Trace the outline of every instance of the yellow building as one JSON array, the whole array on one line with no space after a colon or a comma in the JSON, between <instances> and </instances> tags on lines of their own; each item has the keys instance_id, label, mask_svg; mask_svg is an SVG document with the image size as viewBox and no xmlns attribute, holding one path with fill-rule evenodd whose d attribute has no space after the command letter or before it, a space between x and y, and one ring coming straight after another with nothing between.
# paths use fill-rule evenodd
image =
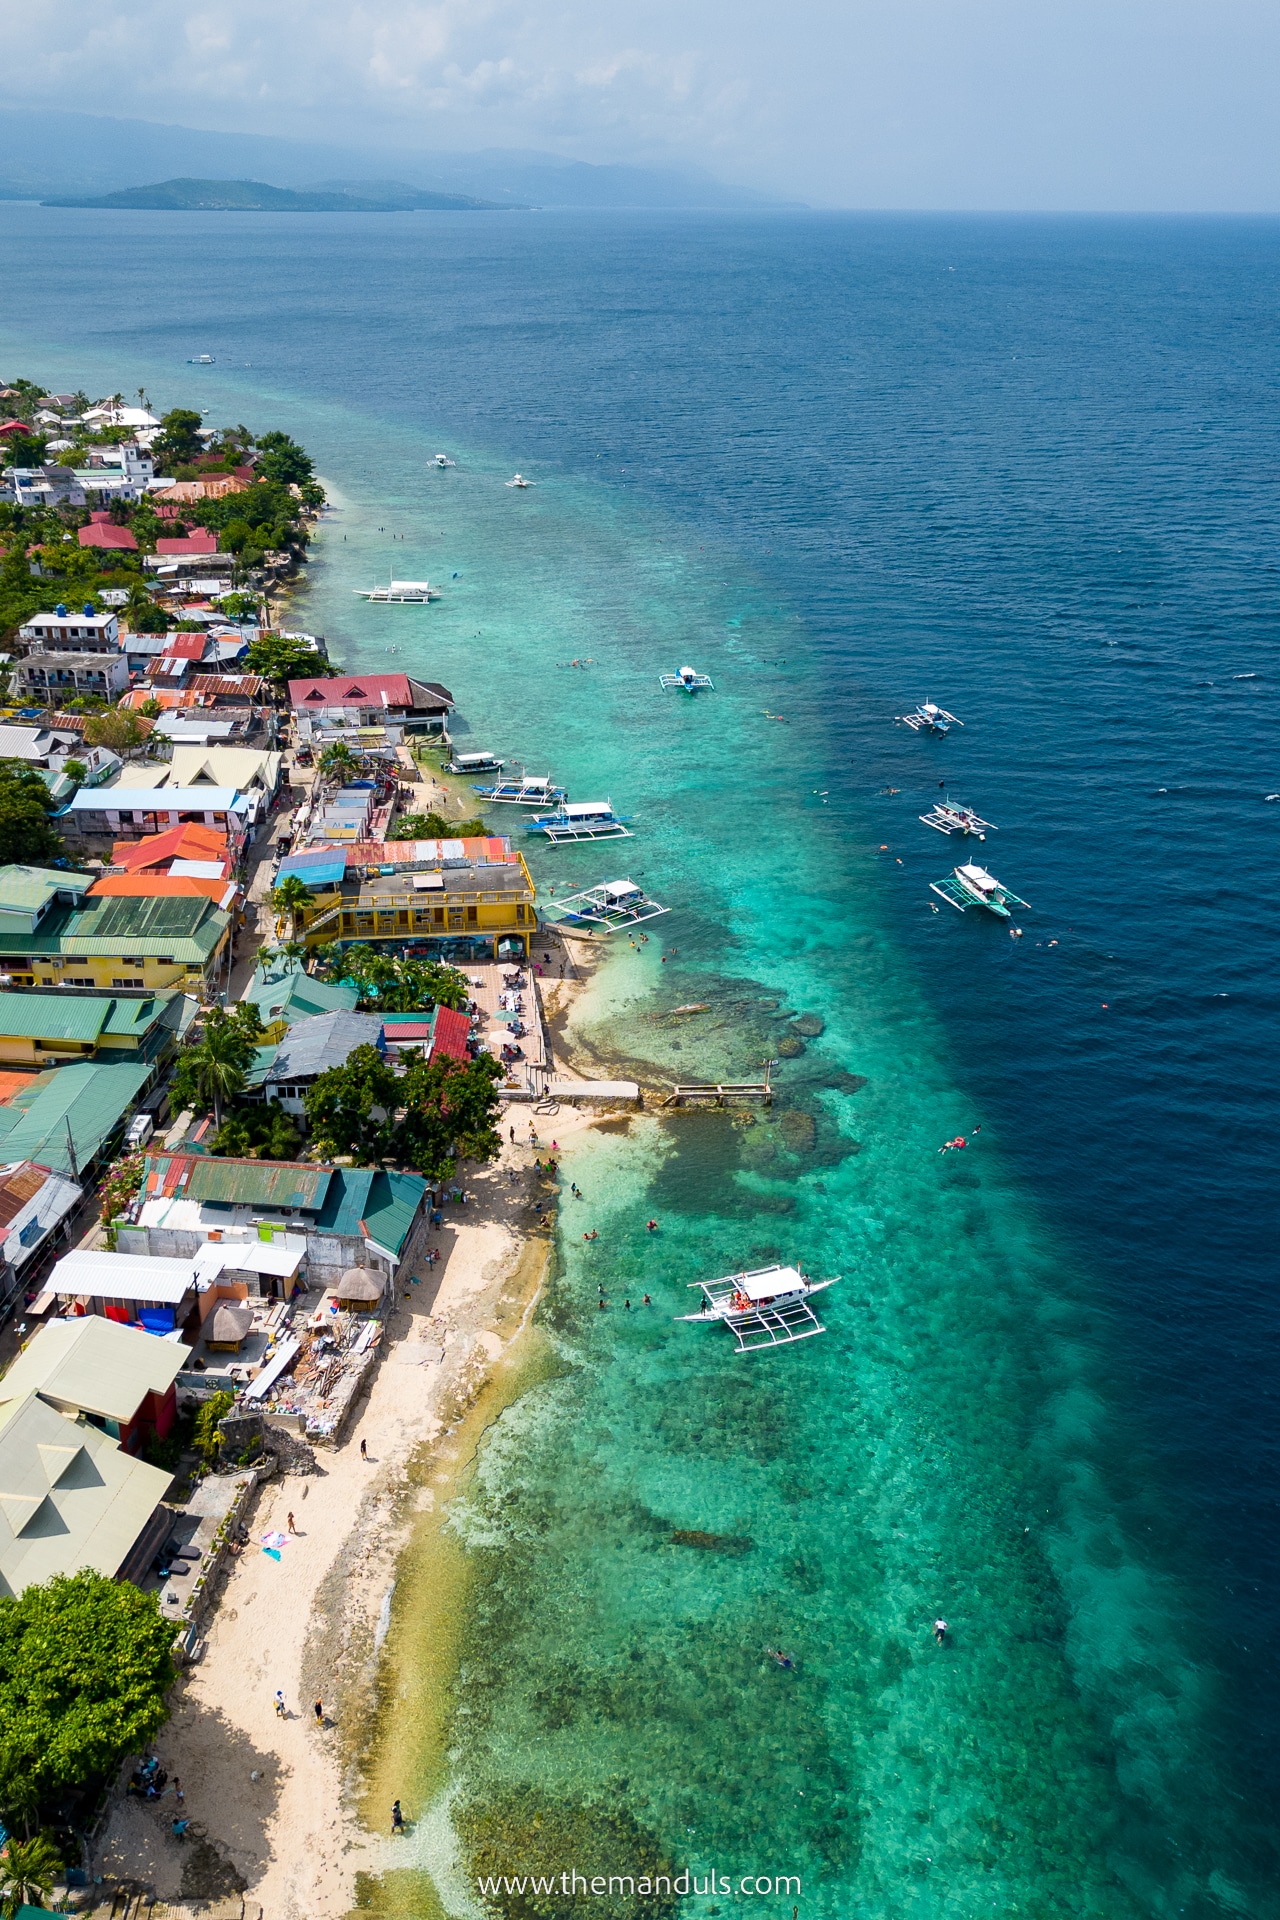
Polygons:
<instances>
[{"instance_id":1,"label":"yellow building","mask_svg":"<svg viewBox=\"0 0 1280 1920\"><path fill-rule=\"evenodd\" d=\"M231 920L206 897L84 897L83 890L93 877L25 867L0 868L0 968L14 985L71 986L110 992L121 988L180 989L206 997L215 991L226 970Z\"/></svg>"},{"instance_id":2,"label":"yellow building","mask_svg":"<svg viewBox=\"0 0 1280 1920\"><path fill-rule=\"evenodd\" d=\"M497 957L500 949L528 954L537 923L535 887L522 855L517 851L499 863L443 866L423 871L409 870L313 884L314 901L298 915L302 936L309 947L325 942L424 943L440 958ZM287 915L281 923L282 935L290 931Z\"/></svg>"}]
</instances>

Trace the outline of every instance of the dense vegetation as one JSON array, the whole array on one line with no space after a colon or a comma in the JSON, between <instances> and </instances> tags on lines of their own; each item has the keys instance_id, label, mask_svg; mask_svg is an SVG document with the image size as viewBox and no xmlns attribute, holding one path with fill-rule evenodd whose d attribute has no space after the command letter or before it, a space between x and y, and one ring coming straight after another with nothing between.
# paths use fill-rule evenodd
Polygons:
<instances>
[{"instance_id":1,"label":"dense vegetation","mask_svg":"<svg viewBox=\"0 0 1280 1920\"><path fill-rule=\"evenodd\" d=\"M162 1618L157 1600L132 1585L85 1570L27 1588L18 1598L0 1598L0 1810L8 1827L28 1830L38 1811L78 1790L94 1789L113 1773L123 1759L152 1739L168 1715L164 1696L176 1676L170 1652L174 1628Z\"/></svg>"},{"instance_id":2,"label":"dense vegetation","mask_svg":"<svg viewBox=\"0 0 1280 1920\"><path fill-rule=\"evenodd\" d=\"M130 530L138 543L138 552L81 548L76 531L87 522L90 508L0 506L0 638L8 638L23 620L57 602L80 604L108 588L120 588L131 596L125 612L135 631L162 631L169 623L147 595L142 556L155 551L157 540L204 528L216 533L220 550L234 554L247 571L261 565L268 551L302 555L310 538L307 515L325 502L308 454L286 434L274 430L255 436L242 424L208 437L202 430L202 416L192 409L176 408L163 416L162 429L151 448L157 472L181 480L235 479L239 490L218 497L178 503L178 514L162 513L163 495L146 495L137 504L117 500L108 508L113 522ZM35 465L44 459L83 469L93 449L116 445L133 437L129 429L69 424L53 436L72 445L49 454L49 435L41 429L6 441L2 458L5 465ZM4 406L15 419L32 420L42 394L32 381L12 380ZM82 413L90 403L78 394L75 403Z\"/></svg>"},{"instance_id":3,"label":"dense vegetation","mask_svg":"<svg viewBox=\"0 0 1280 1920\"><path fill-rule=\"evenodd\" d=\"M344 1065L321 1074L303 1098L316 1146L326 1155L350 1154L357 1164L378 1165L385 1160L418 1171L434 1182L454 1175L459 1157L480 1161L491 1159L501 1146L496 1121L500 1106L495 1084L504 1077L501 1065L488 1053L464 1064L448 1057L430 1063L420 1056L399 1077L373 1045L357 1047Z\"/></svg>"}]
</instances>

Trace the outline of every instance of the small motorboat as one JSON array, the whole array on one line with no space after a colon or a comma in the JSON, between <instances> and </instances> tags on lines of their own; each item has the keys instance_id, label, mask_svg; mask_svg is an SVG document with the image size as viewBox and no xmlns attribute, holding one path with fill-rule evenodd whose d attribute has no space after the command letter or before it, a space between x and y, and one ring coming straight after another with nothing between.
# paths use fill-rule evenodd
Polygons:
<instances>
[{"instance_id":1,"label":"small motorboat","mask_svg":"<svg viewBox=\"0 0 1280 1920\"><path fill-rule=\"evenodd\" d=\"M522 489L526 489L536 484L524 478L518 471L506 484L507 488Z\"/></svg>"},{"instance_id":2,"label":"small motorboat","mask_svg":"<svg viewBox=\"0 0 1280 1920\"><path fill-rule=\"evenodd\" d=\"M702 1290L703 1304L697 1312L676 1318L689 1322L722 1321L734 1333L739 1353L792 1343L826 1331L809 1304L812 1295L835 1283L839 1276L824 1280L811 1280L796 1267L775 1265L761 1269L745 1271L708 1282L689 1282Z\"/></svg>"},{"instance_id":3,"label":"small motorboat","mask_svg":"<svg viewBox=\"0 0 1280 1920\"><path fill-rule=\"evenodd\" d=\"M489 786L475 786L473 790L491 803L557 808L568 799L566 790L553 785L549 776L501 780Z\"/></svg>"},{"instance_id":4,"label":"small motorboat","mask_svg":"<svg viewBox=\"0 0 1280 1920\"><path fill-rule=\"evenodd\" d=\"M971 808L948 800L937 803L928 813L918 816L922 823L946 834L960 834L985 839L986 832L998 830L991 823L983 819Z\"/></svg>"},{"instance_id":5,"label":"small motorboat","mask_svg":"<svg viewBox=\"0 0 1280 1920\"><path fill-rule=\"evenodd\" d=\"M452 467L457 464L450 459L443 453L437 453L434 457L434 465L438 468L442 469Z\"/></svg>"},{"instance_id":6,"label":"small motorboat","mask_svg":"<svg viewBox=\"0 0 1280 1920\"><path fill-rule=\"evenodd\" d=\"M963 912L971 905L976 905L1002 918L1010 918L1011 907L1027 908L1030 904L1002 886L988 871L974 863L956 867L951 875L938 883L931 883L931 890Z\"/></svg>"},{"instance_id":7,"label":"small motorboat","mask_svg":"<svg viewBox=\"0 0 1280 1920\"><path fill-rule=\"evenodd\" d=\"M953 726L964 726L955 715L927 700L917 706L912 713L897 717L914 731L931 733L938 736L945 736Z\"/></svg>"}]
</instances>

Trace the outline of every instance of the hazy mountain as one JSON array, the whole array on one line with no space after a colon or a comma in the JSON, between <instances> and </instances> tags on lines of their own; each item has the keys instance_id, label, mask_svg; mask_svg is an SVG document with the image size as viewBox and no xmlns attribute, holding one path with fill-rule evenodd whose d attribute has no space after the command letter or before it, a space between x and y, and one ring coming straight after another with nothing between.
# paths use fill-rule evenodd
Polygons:
<instances>
[{"instance_id":1,"label":"hazy mountain","mask_svg":"<svg viewBox=\"0 0 1280 1920\"><path fill-rule=\"evenodd\" d=\"M750 190L725 185L704 174L623 166L598 166L537 152L489 149L474 153L436 153L399 148L354 149L253 134L227 133L85 114L28 109L0 109L0 198L93 198L134 189L139 181L169 182L174 178L223 183L265 179L296 190L372 193L371 183L401 183L427 193L484 200L498 205L554 207L761 208L780 204Z\"/></svg>"},{"instance_id":2,"label":"hazy mountain","mask_svg":"<svg viewBox=\"0 0 1280 1920\"><path fill-rule=\"evenodd\" d=\"M345 189L295 191L249 180L224 181L178 178L147 186L134 187L96 197L50 196L43 200L44 205L126 210L274 211L279 212L351 212L503 210L492 203L464 196L429 192L393 182L370 183Z\"/></svg>"}]
</instances>

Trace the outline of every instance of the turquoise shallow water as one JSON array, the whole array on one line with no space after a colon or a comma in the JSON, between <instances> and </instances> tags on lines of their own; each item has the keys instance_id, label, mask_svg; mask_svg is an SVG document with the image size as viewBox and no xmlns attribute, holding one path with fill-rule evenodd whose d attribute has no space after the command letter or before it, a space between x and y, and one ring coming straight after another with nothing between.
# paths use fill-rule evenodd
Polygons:
<instances>
[{"instance_id":1,"label":"turquoise shallow water","mask_svg":"<svg viewBox=\"0 0 1280 1920\"><path fill-rule=\"evenodd\" d=\"M816 1012L826 1028L783 1067L769 1124L646 1120L574 1148L560 1262L542 1314L559 1365L492 1430L452 1522L474 1569L453 1727L456 1783L483 1805L524 1784L553 1808L622 1809L698 1872L801 1874L810 1914L1210 1914L1275 1912L1272 1608L1273 1098L1258 1041L1274 1029L1273 909L1250 881L1273 861L1268 673L1274 673L1269 448L1276 408L1270 228L1106 223L533 223L523 226L135 221L108 322L71 318L65 299L86 259L117 272L90 217L0 209L21 259L19 292L59 315L57 341L17 342L50 381L206 395L217 416L273 419L308 441L338 496L296 611L349 666L413 665L453 688L472 744L515 755L637 815L634 841L537 859L541 885L631 869L674 911L610 961L585 1041L671 1073L747 1072L773 1052L787 1014ZM778 1254L836 1273L826 1339L751 1363L675 1319L689 1278ZM990 863L1035 905L1023 944L928 904L948 850L914 822L943 777L1000 823ZM443 580L431 609L369 609L351 595L393 567ZM932 692L969 723L940 748L892 727L892 714ZM690 702L661 696L655 674L688 658L715 674L716 694ZM157 272L178 256L201 270L156 300ZM939 1142L982 1121L974 1147L939 1158ZM704 1548L671 1545L673 1528L721 1537ZM671 1006L705 999L711 1014L673 1023ZM501 486L517 465L539 482L523 496Z\"/></svg>"}]
</instances>

